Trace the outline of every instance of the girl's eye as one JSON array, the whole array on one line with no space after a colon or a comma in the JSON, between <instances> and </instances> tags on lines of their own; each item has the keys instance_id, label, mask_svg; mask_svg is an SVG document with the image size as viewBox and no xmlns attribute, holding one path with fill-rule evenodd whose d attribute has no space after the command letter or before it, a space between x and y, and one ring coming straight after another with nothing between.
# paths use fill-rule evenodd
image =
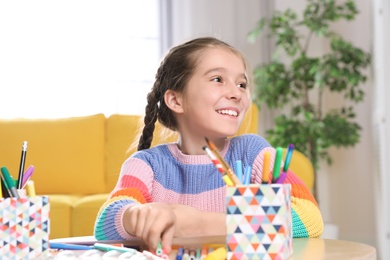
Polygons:
<instances>
[{"instance_id":1,"label":"girl's eye","mask_svg":"<svg viewBox=\"0 0 390 260\"><path fill-rule=\"evenodd\" d=\"M247 83L240 83L242 84L238 84L237 87L245 89L247 88Z\"/></svg>"},{"instance_id":2,"label":"girl's eye","mask_svg":"<svg viewBox=\"0 0 390 260\"><path fill-rule=\"evenodd\" d=\"M216 77L212 79L212 81L217 82L222 82L222 78L220 77Z\"/></svg>"}]
</instances>

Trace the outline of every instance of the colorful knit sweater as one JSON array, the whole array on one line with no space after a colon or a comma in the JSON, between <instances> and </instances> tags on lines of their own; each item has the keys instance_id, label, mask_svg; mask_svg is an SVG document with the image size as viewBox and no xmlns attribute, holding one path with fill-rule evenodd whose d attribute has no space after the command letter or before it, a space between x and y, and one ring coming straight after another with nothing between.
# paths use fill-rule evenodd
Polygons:
<instances>
[{"instance_id":1,"label":"colorful knit sweater","mask_svg":"<svg viewBox=\"0 0 390 260\"><path fill-rule=\"evenodd\" d=\"M94 231L97 240L123 240L132 238L125 230L122 223L122 217L125 210L136 203L158 202L189 205L202 211L219 212L226 212L225 202L226 186L219 173L207 155L184 155L178 148L177 144L170 143L137 152L125 161L122 167L120 176L116 186L105 203L101 208L96 219ZM315 200L305 185L296 175L290 171L284 183L292 183L292 215L293 237L318 237L322 234L323 225L321 213ZM248 165L252 165L251 183L261 183L263 164L263 155L266 150L270 151L273 158L276 150L270 146L268 142L258 135L248 134L232 138L227 140L221 153L230 165L234 165L236 160L241 160L244 167ZM271 160L271 170L273 167L273 159Z\"/></svg>"}]
</instances>

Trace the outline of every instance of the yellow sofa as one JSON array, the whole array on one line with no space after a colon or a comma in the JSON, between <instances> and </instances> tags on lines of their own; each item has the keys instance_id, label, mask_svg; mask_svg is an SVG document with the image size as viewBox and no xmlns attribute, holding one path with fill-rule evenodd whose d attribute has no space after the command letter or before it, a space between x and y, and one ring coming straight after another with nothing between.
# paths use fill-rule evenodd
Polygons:
<instances>
[{"instance_id":1,"label":"yellow sofa","mask_svg":"<svg viewBox=\"0 0 390 260\"><path fill-rule=\"evenodd\" d=\"M107 198L108 194L116 184L122 163L135 150L129 150L130 144L135 140L140 119L139 115L121 115L117 114L107 117L101 114L87 116L53 119L0 119L0 166L7 166L13 178L17 178L22 145L23 141L28 141L28 147L26 159L26 170L29 165L34 165L35 169L33 177L37 195L49 195L50 201L50 239L55 238L92 235L95 217L100 207ZM249 113L239 133L248 132L257 133L258 111L254 105ZM152 145L155 145L163 141L162 128L158 125ZM166 141L172 141L176 137L172 136Z\"/></svg>"}]
</instances>

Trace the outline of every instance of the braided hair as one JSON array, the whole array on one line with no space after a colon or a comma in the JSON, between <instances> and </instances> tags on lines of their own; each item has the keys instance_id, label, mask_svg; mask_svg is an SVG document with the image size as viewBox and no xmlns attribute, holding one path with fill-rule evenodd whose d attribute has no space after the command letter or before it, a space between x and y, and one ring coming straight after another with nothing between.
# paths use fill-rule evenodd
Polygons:
<instances>
[{"instance_id":1,"label":"braided hair","mask_svg":"<svg viewBox=\"0 0 390 260\"><path fill-rule=\"evenodd\" d=\"M223 47L238 55L244 60L243 56L231 46L224 42L213 37L203 37L194 39L170 49L166 56L162 61L156 74L154 84L147 96L147 104L145 109L144 126L138 144L137 151L150 148L153 138L153 133L155 128L155 124L157 120L164 126L172 131L176 131L178 126L174 113L166 106L164 99L164 95L167 90L172 90L176 92L183 92L194 72L196 68L199 58L201 52L209 48L216 47Z\"/></svg>"}]
</instances>

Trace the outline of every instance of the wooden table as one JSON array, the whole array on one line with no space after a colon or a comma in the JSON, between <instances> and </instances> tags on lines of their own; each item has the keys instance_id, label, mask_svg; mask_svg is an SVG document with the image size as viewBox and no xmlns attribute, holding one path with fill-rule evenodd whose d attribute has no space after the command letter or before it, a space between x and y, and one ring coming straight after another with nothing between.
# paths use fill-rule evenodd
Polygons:
<instances>
[{"instance_id":1,"label":"wooden table","mask_svg":"<svg viewBox=\"0 0 390 260\"><path fill-rule=\"evenodd\" d=\"M360 259L377 260L376 251L374 247L364 244L356 242L341 240L322 239L312 238L297 238L293 240L293 256L288 259L291 260L320 260L324 259L339 260ZM211 236L209 237L183 238L175 238L173 242L174 245L180 245L184 247L188 246L194 248L200 247L204 244L225 244L225 236ZM53 242L90 245L97 241L91 236L84 237L78 237L57 239L49 240ZM126 241L124 244L128 246L139 246L140 242L134 241ZM100 241L98 242L115 243L120 243L124 241ZM176 252L171 252L170 257L171 259L175 259Z\"/></svg>"}]
</instances>

